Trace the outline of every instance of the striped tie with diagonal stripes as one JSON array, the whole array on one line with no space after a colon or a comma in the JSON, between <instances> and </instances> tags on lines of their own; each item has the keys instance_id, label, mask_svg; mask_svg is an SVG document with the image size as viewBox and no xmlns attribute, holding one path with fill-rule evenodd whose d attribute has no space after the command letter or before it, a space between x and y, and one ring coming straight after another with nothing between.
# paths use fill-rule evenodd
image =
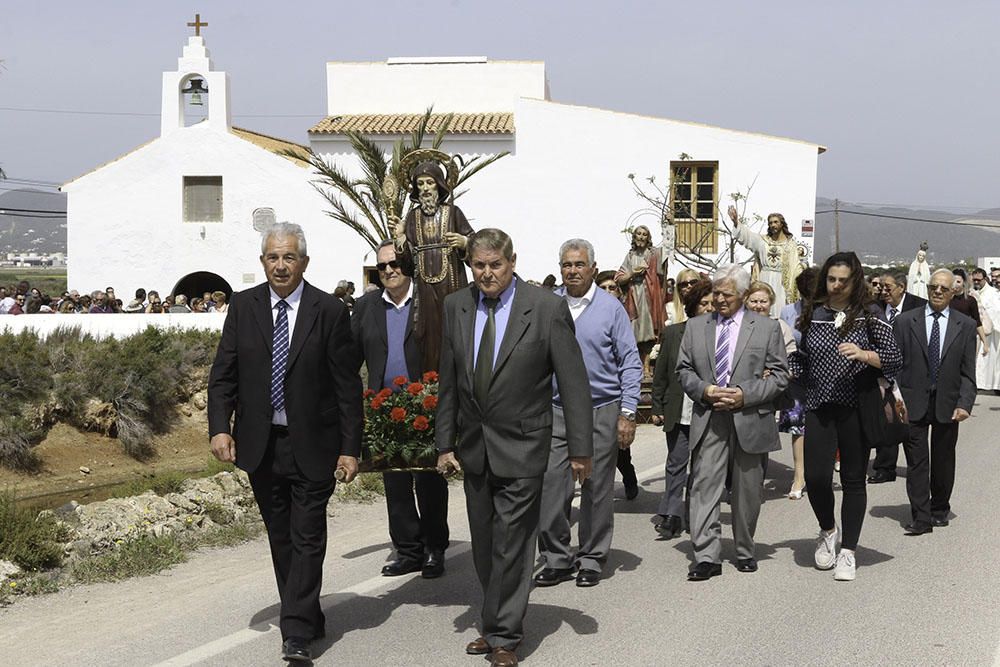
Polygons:
<instances>
[{"instance_id":1,"label":"striped tie with diagonal stripes","mask_svg":"<svg viewBox=\"0 0 1000 667\"><path fill-rule=\"evenodd\" d=\"M729 344L731 319L722 320L722 327L718 337L716 348L715 358L717 386L724 387L728 384L730 371L729 366Z\"/></svg>"},{"instance_id":2,"label":"striped tie with diagonal stripes","mask_svg":"<svg viewBox=\"0 0 1000 667\"><path fill-rule=\"evenodd\" d=\"M278 310L273 333L272 357L271 394L271 405L275 411L283 410L285 405L284 390L284 383L287 366L289 347L289 333L287 313L288 304L282 299L277 305Z\"/></svg>"}]
</instances>

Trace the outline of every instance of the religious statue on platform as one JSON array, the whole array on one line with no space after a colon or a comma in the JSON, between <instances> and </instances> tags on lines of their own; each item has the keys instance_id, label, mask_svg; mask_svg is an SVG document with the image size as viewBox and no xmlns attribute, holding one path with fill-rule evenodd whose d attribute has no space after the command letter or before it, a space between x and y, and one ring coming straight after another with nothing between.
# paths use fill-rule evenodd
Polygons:
<instances>
[{"instance_id":1,"label":"religious statue on platform","mask_svg":"<svg viewBox=\"0 0 1000 667\"><path fill-rule=\"evenodd\" d=\"M771 307L771 317L778 318L783 307L788 304L795 303L800 298L794 281L804 268L798 244L790 232L784 217L781 213L772 213L767 216L767 233L762 235L752 231L747 225L739 223L739 217L735 206L729 206L728 214L734 226L736 241L755 253L754 262L751 272L752 280L758 280L769 284L776 295Z\"/></svg>"},{"instance_id":2,"label":"religious statue on platform","mask_svg":"<svg viewBox=\"0 0 1000 667\"><path fill-rule=\"evenodd\" d=\"M414 282L414 331L423 349L423 372L438 370L441 345L443 300L449 294L468 285L464 262L468 240L473 231L461 209L453 204L453 192L458 179L458 170L450 156L439 151L426 149L413 152L400 162L400 173L407 179L411 208L403 221L391 209L389 231L395 243L396 251ZM442 166L448 169L448 179Z\"/></svg>"},{"instance_id":3,"label":"religious statue on platform","mask_svg":"<svg viewBox=\"0 0 1000 667\"><path fill-rule=\"evenodd\" d=\"M907 292L911 293L924 299L927 299L927 287L931 272L930 266L926 259L927 251L929 247L927 241L923 241L919 246L915 259L911 264L908 273Z\"/></svg>"},{"instance_id":4,"label":"religious statue on platform","mask_svg":"<svg viewBox=\"0 0 1000 667\"><path fill-rule=\"evenodd\" d=\"M662 247L653 247L649 227L641 225L633 229L630 249L615 276L615 281L620 285L625 296L624 305L630 318L645 373L649 374L649 353L656 341L665 322L664 287L663 283L667 266L667 254Z\"/></svg>"}]
</instances>

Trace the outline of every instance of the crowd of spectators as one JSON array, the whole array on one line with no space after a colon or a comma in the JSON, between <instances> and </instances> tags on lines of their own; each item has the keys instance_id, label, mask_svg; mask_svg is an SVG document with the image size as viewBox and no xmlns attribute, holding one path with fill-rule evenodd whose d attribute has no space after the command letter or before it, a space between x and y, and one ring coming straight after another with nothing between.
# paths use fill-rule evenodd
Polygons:
<instances>
[{"instance_id":1,"label":"crowd of spectators","mask_svg":"<svg viewBox=\"0 0 1000 667\"><path fill-rule=\"evenodd\" d=\"M16 285L0 286L0 314L16 315L25 314L75 314L79 313L100 314L128 313L135 314L188 313L227 312L227 294L221 291L205 292L199 297L191 298L183 294L169 295L161 299L159 292L154 290L137 289L133 298L127 304L117 297L113 287L82 294L77 290L68 290L57 296L51 296L31 287L29 281L23 280Z\"/></svg>"}]
</instances>

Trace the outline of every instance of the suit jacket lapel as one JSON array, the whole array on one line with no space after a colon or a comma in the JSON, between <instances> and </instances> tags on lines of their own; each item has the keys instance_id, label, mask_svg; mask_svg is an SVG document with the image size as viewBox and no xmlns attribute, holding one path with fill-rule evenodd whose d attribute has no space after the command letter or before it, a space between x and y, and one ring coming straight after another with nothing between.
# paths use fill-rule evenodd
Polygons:
<instances>
[{"instance_id":1,"label":"suit jacket lapel","mask_svg":"<svg viewBox=\"0 0 1000 667\"><path fill-rule=\"evenodd\" d=\"M953 341L958 337L961 324L960 322L953 318L949 318L949 321L941 351L940 359L943 359Z\"/></svg>"},{"instance_id":2,"label":"suit jacket lapel","mask_svg":"<svg viewBox=\"0 0 1000 667\"><path fill-rule=\"evenodd\" d=\"M494 363L493 377L496 377L530 324L530 319L529 315L533 306L533 301L528 293L528 289L523 285L515 288L515 292L505 330L497 358Z\"/></svg>"},{"instance_id":3,"label":"suit jacket lapel","mask_svg":"<svg viewBox=\"0 0 1000 667\"><path fill-rule=\"evenodd\" d=\"M706 353L714 379L717 379L716 374L715 352L716 344L716 336L717 320L718 316L714 314L707 318L705 339Z\"/></svg>"},{"instance_id":4,"label":"suit jacket lapel","mask_svg":"<svg viewBox=\"0 0 1000 667\"><path fill-rule=\"evenodd\" d=\"M252 304L251 308L253 317L269 351L273 343L273 330L274 324L271 312L270 295L269 285L266 283L252 291Z\"/></svg>"},{"instance_id":5,"label":"suit jacket lapel","mask_svg":"<svg viewBox=\"0 0 1000 667\"><path fill-rule=\"evenodd\" d=\"M299 304L299 311L296 315L296 321L292 336L287 368L290 370L303 346L305 340L313 327L319 311L319 292L306 283Z\"/></svg>"},{"instance_id":6,"label":"suit jacket lapel","mask_svg":"<svg viewBox=\"0 0 1000 667\"><path fill-rule=\"evenodd\" d=\"M922 315L916 318L914 326L911 329L913 336L916 337L917 349L922 351L926 360L928 360L928 343L925 317Z\"/></svg>"},{"instance_id":7,"label":"suit jacket lapel","mask_svg":"<svg viewBox=\"0 0 1000 667\"><path fill-rule=\"evenodd\" d=\"M741 355L744 350L753 331L754 321L750 316L749 312L745 312L743 318L737 340L731 368L730 369L730 376L732 376L733 371L737 365Z\"/></svg>"},{"instance_id":8,"label":"suit jacket lapel","mask_svg":"<svg viewBox=\"0 0 1000 667\"><path fill-rule=\"evenodd\" d=\"M465 292L459 306L461 314L458 318L459 340L463 343L465 352L465 369L469 387L473 386L473 371L475 339L474 335L478 293L471 285Z\"/></svg>"}]
</instances>

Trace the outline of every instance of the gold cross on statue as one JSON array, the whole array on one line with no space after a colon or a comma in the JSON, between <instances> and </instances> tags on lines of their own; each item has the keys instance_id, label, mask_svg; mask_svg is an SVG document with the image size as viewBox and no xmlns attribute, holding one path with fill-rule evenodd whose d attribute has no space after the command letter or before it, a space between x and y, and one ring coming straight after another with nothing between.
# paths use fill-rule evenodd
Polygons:
<instances>
[{"instance_id":1,"label":"gold cross on statue","mask_svg":"<svg viewBox=\"0 0 1000 667\"><path fill-rule=\"evenodd\" d=\"M207 22L200 22L200 13L196 13L195 22L188 22L186 26L195 28L195 36L200 36L200 28L208 25Z\"/></svg>"}]
</instances>

